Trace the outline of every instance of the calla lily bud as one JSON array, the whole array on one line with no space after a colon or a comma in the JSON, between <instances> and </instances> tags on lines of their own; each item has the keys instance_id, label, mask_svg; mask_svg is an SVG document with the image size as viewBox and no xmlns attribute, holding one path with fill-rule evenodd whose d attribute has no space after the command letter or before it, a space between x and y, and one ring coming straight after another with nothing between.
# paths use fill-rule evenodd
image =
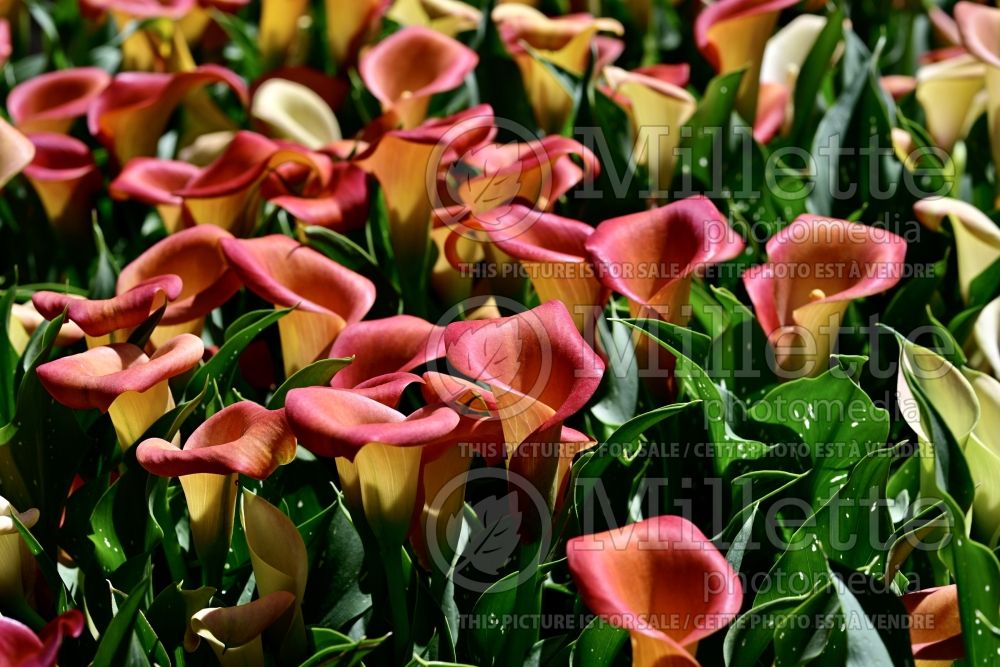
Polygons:
<instances>
[{"instance_id":1,"label":"calla lily bud","mask_svg":"<svg viewBox=\"0 0 1000 667\"><path fill-rule=\"evenodd\" d=\"M278 321L287 376L328 353L333 342L347 325L361 320L375 301L375 287L368 279L340 265L314 250L282 235L272 235L248 240L227 239L222 241L223 252L250 290L279 308L296 306L296 310Z\"/></svg>"},{"instance_id":2,"label":"calla lily bud","mask_svg":"<svg viewBox=\"0 0 1000 667\"><path fill-rule=\"evenodd\" d=\"M934 231L940 231L943 220L947 217L951 223L956 245L958 259L959 285L963 299L968 300L972 281L1000 257L1000 228L985 214L974 206L960 200L942 197L922 199L914 204L914 211L919 221L924 225Z\"/></svg>"},{"instance_id":3,"label":"calla lily bud","mask_svg":"<svg viewBox=\"0 0 1000 667\"><path fill-rule=\"evenodd\" d=\"M161 416L174 406L167 380L192 369L200 362L204 353L204 345L199 338L190 334L182 334L162 345L150 358L136 345L124 343L95 347L85 352L54 360L38 367L37 374L43 386L56 401L73 409L97 409L110 415L123 448L130 446Z\"/></svg>"},{"instance_id":4,"label":"calla lily bud","mask_svg":"<svg viewBox=\"0 0 1000 667\"><path fill-rule=\"evenodd\" d=\"M851 301L887 291L897 284L902 277L907 244L905 240L887 231L862 224L803 214L767 242L768 263L752 267L744 274L743 279L761 325L770 338L778 366L786 373L797 377L820 374L825 369L838 335L842 318Z\"/></svg>"},{"instance_id":5,"label":"calla lily bud","mask_svg":"<svg viewBox=\"0 0 1000 667\"><path fill-rule=\"evenodd\" d=\"M432 95L456 89L475 68L478 62L477 54L459 42L428 28L411 26L397 32L372 47L361 56L359 71L367 87L381 103L384 112L392 116L405 129L416 127L426 118L428 105Z\"/></svg>"},{"instance_id":6,"label":"calla lily bud","mask_svg":"<svg viewBox=\"0 0 1000 667\"><path fill-rule=\"evenodd\" d=\"M632 664L637 667L659 667L665 665L698 666L694 656L698 642L728 624L740 611L744 591L738 576L725 558L694 524L678 516L661 516L606 532L573 538L566 544L570 570L586 606L610 623L630 632L632 647Z\"/></svg>"},{"instance_id":7,"label":"calla lily bud","mask_svg":"<svg viewBox=\"0 0 1000 667\"><path fill-rule=\"evenodd\" d=\"M279 510L265 500L251 493L244 492L241 497L241 519L245 534L258 589L262 598L278 592L284 592L293 595L295 600L273 624L275 632L280 639L282 661L300 659L306 648L306 634L301 608L308 576L308 558L303 539L293 522Z\"/></svg>"}]
</instances>

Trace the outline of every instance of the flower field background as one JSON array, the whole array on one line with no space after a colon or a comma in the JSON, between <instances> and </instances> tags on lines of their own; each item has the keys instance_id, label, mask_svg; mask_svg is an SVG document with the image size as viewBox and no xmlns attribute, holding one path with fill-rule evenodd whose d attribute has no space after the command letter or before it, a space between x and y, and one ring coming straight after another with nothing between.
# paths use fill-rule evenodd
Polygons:
<instances>
[{"instance_id":1,"label":"flower field background","mask_svg":"<svg viewBox=\"0 0 1000 667\"><path fill-rule=\"evenodd\" d=\"M568 666L1000 664L1000 230L1000 8L966 1L662 0L0 0L0 257L0 665L503 665Z\"/></svg>"}]
</instances>

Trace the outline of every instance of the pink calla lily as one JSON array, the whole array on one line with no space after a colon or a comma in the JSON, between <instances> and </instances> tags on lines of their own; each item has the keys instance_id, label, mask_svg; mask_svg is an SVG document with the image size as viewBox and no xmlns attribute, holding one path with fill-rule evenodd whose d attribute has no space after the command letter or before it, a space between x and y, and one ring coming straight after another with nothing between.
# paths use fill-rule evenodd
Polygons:
<instances>
[{"instance_id":1,"label":"pink calla lily","mask_svg":"<svg viewBox=\"0 0 1000 667\"><path fill-rule=\"evenodd\" d=\"M50 72L29 79L14 87L7 98L7 107L15 125L25 132L41 132L64 133L69 130L74 120L85 115L90 107L111 82L111 76L103 70L95 67L80 67Z\"/></svg>"},{"instance_id":2,"label":"pink calla lily","mask_svg":"<svg viewBox=\"0 0 1000 667\"><path fill-rule=\"evenodd\" d=\"M251 291L278 307L297 307L296 311L278 320L286 373L289 375L328 352L335 339L347 325L361 320L375 301L375 287L369 280L286 236L272 235L250 240L225 239L221 243L226 257Z\"/></svg>"},{"instance_id":3,"label":"pink calla lily","mask_svg":"<svg viewBox=\"0 0 1000 667\"><path fill-rule=\"evenodd\" d=\"M330 385L336 388L351 388L371 379L390 373L411 371L427 363L444 356L443 328L420 318L407 315L399 315L388 318L352 323L342 331L331 347L330 357L337 358L354 356L352 363L333 376Z\"/></svg>"},{"instance_id":4,"label":"pink calla lily","mask_svg":"<svg viewBox=\"0 0 1000 667\"><path fill-rule=\"evenodd\" d=\"M959 612L957 585L951 585L925 589L903 595L901 599L911 618L910 635L914 658L919 661L945 661L949 663L963 659L965 655Z\"/></svg>"},{"instance_id":5,"label":"pink calla lily","mask_svg":"<svg viewBox=\"0 0 1000 667\"><path fill-rule=\"evenodd\" d=\"M104 300L81 299L68 294L46 291L34 293L32 301L40 314L51 320L66 309L68 320L80 327L86 335L96 338L121 330L130 330L141 324L157 309L176 299L182 293L183 283L177 275L168 274L149 279L112 298Z\"/></svg>"},{"instance_id":6,"label":"pink calla lily","mask_svg":"<svg viewBox=\"0 0 1000 667\"><path fill-rule=\"evenodd\" d=\"M769 336L780 368L797 376L818 374L824 370L834 345L843 315L851 301L890 290L901 278L907 245L903 239L890 232L862 224L803 214L767 242L768 264L754 266L744 274L744 283L762 327Z\"/></svg>"},{"instance_id":7,"label":"pink calla lily","mask_svg":"<svg viewBox=\"0 0 1000 667\"><path fill-rule=\"evenodd\" d=\"M71 609L50 622L36 635L30 628L11 618L0 617L0 663L6 667L49 667L56 664L62 642L67 638L75 638L80 636L85 626L84 616L79 610Z\"/></svg>"},{"instance_id":8,"label":"pink calla lily","mask_svg":"<svg viewBox=\"0 0 1000 667\"><path fill-rule=\"evenodd\" d=\"M35 147L35 155L32 161L24 170L25 175L37 192L52 226L63 233L75 237L84 237L90 233L90 228L94 197L103 185L101 175L88 146L74 138L59 134L37 133L27 135Z\"/></svg>"},{"instance_id":9,"label":"pink calla lily","mask_svg":"<svg viewBox=\"0 0 1000 667\"><path fill-rule=\"evenodd\" d=\"M699 663L693 656L698 642L728 624L739 612L743 597L743 589L737 574L724 557L694 524L679 516L660 516L606 532L573 538L566 544L570 571L585 603L594 612L612 624L630 631L632 647L632 664L637 667L686 666L696 667Z\"/></svg>"},{"instance_id":10,"label":"pink calla lily","mask_svg":"<svg viewBox=\"0 0 1000 667\"><path fill-rule=\"evenodd\" d=\"M149 205L155 206L168 233L174 233L186 226L183 211L183 198L176 194L183 189L201 171L197 166L183 161L139 157L130 160L109 188L111 196L119 200L133 200Z\"/></svg>"},{"instance_id":11,"label":"pink calla lily","mask_svg":"<svg viewBox=\"0 0 1000 667\"><path fill-rule=\"evenodd\" d=\"M478 62L477 53L455 40L426 27L413 26L404 28L378 43L360 56L359 72L366 86L381 103L384 112L393 116L405 128L417 127L426 117L428 104L432 95L449 91L458 87L475 68Z\"/></svg>"}]
</instances>

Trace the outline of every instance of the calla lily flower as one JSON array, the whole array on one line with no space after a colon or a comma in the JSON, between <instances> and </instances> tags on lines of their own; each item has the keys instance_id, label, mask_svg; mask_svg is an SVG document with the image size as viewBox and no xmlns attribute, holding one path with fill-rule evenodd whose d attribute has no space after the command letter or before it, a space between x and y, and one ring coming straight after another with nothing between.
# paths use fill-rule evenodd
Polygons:
<instances>
[{"instance_id":1,"label":"calla lily flower","mask_svg":"<svg viewBox=\"0 0 1000 667\"><path fill-rule=\"evenodd\" d=\"M679 516L660 516L606 532L573 538L566 544L569 567L583 600L590 609L610 623L630 632L632 647L632 664L637 667L652 667L666 665L699 665L694 656L698 642L728 624L740 611L744 591L737 575L725 558L694 524Z\"/></svg>"},{"instance_id":2,"label":"calla lily flower","mask_svg":"<svg viewBox=\"0 0 1000 667\"><path fill-rule=\"evenodd\" d=\"M23 540L12 518L16 516L21 523L29 529L37 523L40 512L34 508L21 512L16 511L7 500L0 496L0 601L9 602L23 600L28 593L32 583L35 564L34 559Z\"/></svg>"},{"instance_id":3,"label":"calla lily flower","mask_svg":"<svg viewBox=\"0 0 1000 667\"><path fill-rule=\"evenodd\" d=\"M427 244L435 202L431 195L435 193L439 177L458 157L491 140L496 132L492 110L488 105L481 105L444 119L429 120L416 129L387 132L358 159L356 164L376 177L382 189L386 204L392 245L396 260L401 263L411 262L421 257Z\"/></svg>"},{"instance_id":4,"label":"calla lily flower","mask_svg":"<svg viewBox=\"0 0 1000 667\"><path fill-rule=\"evenodd\" d=\"M744 242L729 226L725 216L706 197L698 196L675 202L662 207L605 221L600 224L585 244L597 268L598 276L606 287L628 298L632 317L651 317L677 324L684 324L688 316L683 309L688 302L691 282L695 275L714 264L735 258L744 250Z\"/></svg>"},{"instance_id":5,"label":"calla lily flower","mask_svg":"<svg viewBox=\"0 0 1000 667\"><path fill-rule=\"evenodd\" d=\"M23 304L12 303L11 314L8 329L8 337L18 355L22 355L32 335L43 322L49 318L44 317L38 312L33 303L29 301ZM84 332L73 321L67 321L62 324L54 342L55 347L69 347L84 338Z\"/></svg>"},{"instance_id":6,"label":"calla lily flower","mask_svg":"<svg viewBox=\"0 0 1000 667\"><path fill-rule=\"evenodd\" d=\"M828 21L824 16L804 14L796 17L767 40L762 57L760 73L760 87L757 105L757 114L754 126L754 136L760 143L767 143L779 132L788 128L793 118L794 111L791 104L800 70ZM840 58L838 52L833 59Z\"/></svg>"},{"instance_id":7,"label":"calla lily flower","mask_svg":"<svg viewBox=\"0 0 1000 667\"><path fill-rule=\"evenodd\" d=\"M14 123L24 132L40 132L67 133L75 119L86 114L88 109L111 82L111 76L103 70L95 67L80 67L44 73L26 80L13 88L7 98L7 108Z\"/></svg>"},{"instance_id":8,"label":"calla lily flower","mask_svg":"<svg viewBox=\"0 0 1000 667\"><path fill-rule=\"evenodd\" d=\"M187 501L195 546L202 561L222 566L231 541L238 476L243 475L260 480L268 477L280 466L294 459L296 446L283 410L271 411L251 401L241 401L214 414L193 432L182 449L170 442L156 438L145 440L137 446L136 455L138 462L153 474L164 477L178 476Z\"/></svg>"},{"instance_id":9,"label":"calla lily flower","mask_svg":"<svg viewBox=\"0 0 1000 667\"><path fill-rule=\"evenodd\" d=\"M736 104L737 111L748 121L754 122L758 106L758 93L766 43L771 36L781 11L796 4L798 0L721 0L704 8L698 16L695 26L695 35L698 48L719 74L746 68L740 84Z\"/></svg>"},{"instance_id":10,"label":"calla lily flower","mask_svg":"<svg viewBox=\"0 0 1000 667\"><path fill-rule=\"evenodd\" d=\"M347 325L361 320L375 301L375 287L368 279L332 261L316 251L282 235L271 235L262 238L247 240L226 239L221 242L226 257L251 291L280 308L297 306L296 310L278 321L286 373L287 376L328 353L333 342Z\"/></svg>"},{"instance_id":11,"label":"calla lily flower","mask_svg":"<svg viewBox=\"0 0 1000 667\"><path fill-rule=\"evenodd\" d=\"M390 115L406 128L416 127L426 118L428 105L432 95L449 91L458 87L475 68L478 62L477 53L455 40L426 27L412 26L398 31L363 53L360 60L359 71L368 89L381 103L384 112Z\"/></svg>"},{"instance_id":12,"label":"calla lily flower","mask_svg":"<svg viewBox=\"0 0 1000 667\"><path fill-rule=\"evenodd\" d=\"M314 187L313 172L299 164L290 165L297 173L289 173L291 169L270 174L261 186L261 194L268 201L287 211L301 225L313 225L326 227L342 232L363 228L368 218L370 198L368 178L365 172L350 162L332 162L329 166L329 172L326 182Z\"/></svg>"},{"instance_id":13,"label":"calla lily flower","mask_svg":"<svg viewBox=\"0 0 1000 667\"><path fill-rule=\"evenodd\" d=\"M957 250L960 289L963 299L968 300L972 281L1000 257L1000 228L987 216L974 206L963 201L949 198L930 198L921 200L914 204L915 215L921 223L934 231L939 231L945 216L950 220Z\"/></svg>"},{"instance_id":14,"label":"calla lily flower","mask_svg":"<svg viewBox=\"0 0 1000 667\"><path fill-rule=\"evenodd\" d=\"M251 107L251 116L269 129L269 136L293 141L311 150L317 150L342 138L339 124L333 112L321 96L303 84L280 78L271 78L262 83L255 91Z\"/></svg>"},{"instance_id":15,"label":"calla lily flower","mask_svg":"<svg viewBox=\"0 0 1000 667\"><path fill-rule=\"evenodd\" d=\"M778 366L787 373L797 377L815 375L825 370L829 356L833 349L844 313L852 300L888 291L901 280L907 245L905 240L887 231L862 224L803 214L767 242L768 263L752 267L743 275L744 283L764 332L769 335Z\"/></svg>"},{"instance_id":16,"label":"calla lily flower","mask_svg":"<svg viewBox=\"0 0 1000 667\"><path fill-rule=\"evenodd\" d=\"M236 134L234 130L219 130L200 134L177 152L178 159L191 165L199 167L207 166L219 158L231 143Z\"/></svg>"},{"instance_id":17,"label":"calla lily flower","mask_svg":"<svg viewBox=\"0 0 1000 667\"><path fill-rule=\"evenodd\" d=\"M182 334L166 342L150 358L137 346L127 343L95 347L85 352L61 358L41 365L37 370L39 380L55 401L74 409L97 409L110 415L122 447L126 448L136 441L155 421L174 405L167 380L190 370L200 362L204 353L204 344L197 336Z\"/></svg>"},{"instance_id":18,"label":"calla lily flower","mask_svg":"<svg viewBox=\"0 0 1000 667\"><path fill-rule=\"evenodd\" d=\"M151 339L154 345L160 345L176 333L185 332L200 333L205 316L230 298L240 287L239 277L230 267L222 251L220 241L231 237L226 231L211 225L200 225L169 236L153 245L123 269L117 281L116 293L122 295L137 285L156 277L173 274L181 278L183 287L179 295L169 303Z\"/></svg>"},{"instance_id":19,"label":"calla lily flower","mask_svg":"<svg viewBox=\"0 0 1000 667\"><path fill-rule=\"evenodd\" d=\"M604 72L612 97L622 105L630 116L638 152L636 156L638 163L648 165L651 172L651 181L660 192L668 189L673 175L675 160L675 150L679 145L681 128L693 115L697 105L693 96L680 86L655 77L636 72L630 72L614 67L605 67Z\"/></svg>"},{"instance_id":20,"label":"calla lily flower","mask_svg":"<svg viewBox=\"0 0 1000 667\"><path fill-rule=\"evenodd\" d=\"M519 261L531 280L541 302L559 300L566 306L581 333L593 335L595 321L607 300L608 292L598 279L589 258L586 244L595 229L582 222L547 213L540 213L519 204L479 216L487 236L500 250Z\"/></svg>"},{"instance_id":21,"label":"calla lily flower","mask_svg":"<svg viewBox=\"0 0 1000 667\"><path fill-rule=\"evenodd\" d=\"M301 607L306 588L308 573L308 558L304 541L294 523L278 509L262 498L252 493L244 492L241 496L241 520L244 530L259 593L262 598L278 592L285 592L295 596L295 601L273 625L281 640L280 654L283 662L300 659L306 647L306 636Z\"/></svg>"},{"instance_id":22,"label":"calla lily flower","mask_svg":"<svg viewBox=\"0 0 1000 667\"><path fill-rule=\"evenodd\" d=\"M916 433L920 449L922 487L933 487L936 483L934 447L944 445L931 440L928 434L932 432L929 422L915 396L918 392L933 405L939 417L963 452L975 487L972 511L972 527L984 542L994 545L1000 540L1000 493L994 481L1000 472L1000 441L997 428L1000 424L1000 382L987 375L966 369L960 370L931 350L904 340L901 344L900 371L897 381L897 401L900 412L911 429Z\"/></svg>"},{"instance_id":23,"label":"calla lily flower","mask_svg":"<svg viewBox=\"0 0 1000 667\"><path fill-rule=\"evenodd\" d=\"M950 153L958 139L964 139L972 125L983 109L976 101L985 88L986 66L972 55L964 54L955 57L924 65L917 72L916 97L924 111L927 127L935 143L942 149Z\"/></svg>"},{"instance_id":24,"label":"calla lily flower","mask_svg":"<svg viewBox=\"0 0 1000 667\"><path fill-rule=\"evenodd\" d=\"M335 458L342 487L352 512L365 517L383 549L390 553L405 541L415 511L423 448L449 434L458 425L459 417L454 411L443 405L425 407L407 416L380 402L347 390L314 387L293 390L287 395L286 408L289 421L300 443L318 456Z\"/></svg>"},{"instance_id":25,"label":"calla lily flower","mask_svg":"<svg viewBox=\"0 0 1000 667\"><path fill-rule=\"evenodd\" d=\"M0 162L0 189L4 186L15 176L31 163L35 154L34 144L23 134L0 117L0 152L5 158Z\"/></svg>"},{"instance_id":26,"label":"calla lily flower","mask_svg":"<svg viewBox=\"0 0 1000 667\"><path fill-rule=\"evenodd\" d=\"M408 372L444 356L443 337L443 327L437 326L420 318L407 315L398 315L387 318L353 323L346 327L335 340L330 351L330 358L354 357L354 361L334 375L330 383L332 387L346 389L354 387L361 383L389 373Z\"/></svg>"},{"instance_id":27,"label":"calla lily flower","mask_svg":"<svg viewBox=\"0 0 1000 667\"><path fill-rule=\"evenodd\" d=\"M386 16L400 25L414 25L425 26L452 38L462 32L476 29L482 21L482 13L474 7L460 0L395 0Z\"/></svg>"},{"instance_id":28,"label":"calla lily flower","mask_svg":"<svg viewBox=\"0 0 1000 667\"><path fill-rule=\"evenodd\" d=\"M8 62L13 50L11 41L10 22L5 18L0 18L0 68Z\"/></svg>"},{"instance_id":29,"label":"calla lily flower","mask_svg":"<svg viewBox=\"0 0 1000 667\"><path fill-rule=\"evenodd\" d=\"M32 298L32 302L40 314L50 321L66 309L69 320L79 326L87 336L95 338L106 336L120 330L130 330L138 326L160 307L177 298L183 289L183 284L179 276L167 274L146 280L112 298L104 300L81 299L73 295L49 291L36 292Z\"/></svg>"},{"instance_id":30,"label":"calla lily flower","mask_svg":"<svg viewBox=\"0 0 1000 667\"><path fill-rule=\"evenodd\" d=\"M572 111L573 101L571 93L549 69L554 66L577 76L583 76L590 60L592 44L597 48L597 59L594 70L599 71L615 60L624 47L619 40L598 36L601 31L621 36L625 30L618 21L606 18L596 18L588 14L573 14L551 19L532 7L519 4L502 4L493 9L492 17L508 50L520 70L527 95L540 128L550 134L559 134Z\"/></svg>"},{"instance_id":31,"label":"calla lily flower","mask_svg":"<svg viewBox=\"0 0 1000 667\"><path fill-rule=\"evenodd\" d=\"M604 373L604 363L580 335L575 323L564 305L557 301L550 301L524 313L494 320L456 322L447 326L444 335L449 367L473 380L487 385L495 396L509 454L531 436L544 443L558 437L563 421L583 407L596 390Z\"/></svg>"},{"instance_id":32,"label":"calla lily flower","mask_svg":"<svg viewBox=\"0 0 1000 667\"><path fill-rule=\"evenodd\" d=\"M128 72L117 75L111 83L88 108L88 125L91 133L109 148L119 164L124 164L134 157L154 154L156 145L174 110L191 93L212 83L225 83L246 105L247 95L245 83L231 71L216 65L204 65L195 69L171 74Z\"/></svg>"},{"instance_id":33,"label":"calla lily flower","mask_svg":"<svg viewBox=\"0 0 1000 667\"><path fill-rule=\"evenodd\" d=\"M262 0L258 41L263 59L272 64L284 62L291 58L298 59L303 31L304 21L309 21L309 0Z\"/></svg>"},{"instance_id":34,"label":"calla lily flower","mask_svg":"<svg viewBox=\"0 0 1000 667\"><path fill-rule=\"evenodd\" d=\"M342 71L353 64L359 51L368 38L377 31L382 17L392 0L325 0L327 41L334 60Z\"/></svg>"},{"instance_id":35,"label":"calla lily flower","mask_svg":"<svg viewBox=\"0 0 1000 667\"><path fill-rule=\"evenodd\" d=\"M985 79L988 96L987 115L994 164L1000 164L1000 129L997 125L997 117L1000 112L1000 42L996 39L1000 31L1000 9L965 1L956 3L954 10L954 16L964 47L985 65Z\"/></svg>"},{"instance_id":36,"label":"calla lily flower","mask_svg":"<svg viewBox=\"0 0 1000 667\"><path fill-rule=\"evenodd\" d=\"M80 636L85 626L84 616L79 610L71 609L50 622L36 635L30 628L11 618L0 617L0 654L6 659L4 664L13 667L37 667L55 665L62 642L67 637L75 638Z\"/></svg>"},{"instance_id":37,"label":"calla lily flower","mask_svg":"<svg viewBox=\"0 0 1000 667\"><path fill-rule=\"evenodd\" d=\"M59 134L38 133L28 135L35 148L35 155L32 161L24 170L25 175L37 192L47 216L53 227L67 235L78 237L89 234L94 197L103 185L103 180L88 146L74 138Z\"/></svg>"},{"instance_id":38,"label":"calla lily flower","mask_svg":"<svg viewBox=\"0 0 1000 667\"><path fill-rule=\"evenodd\" d=\"M183 217L183 199L175 193L182 190L200 171L198 167L188 162L141 157L130 160L120 174L108 187L112 197L119 200L135 200L145 204L155 206L169 235L185 227Z\"/></svg>"},{"instance_id":39,"label":"calla lily flower","mask_svg":"<svg viewBox=\"0 0 1000 667\"><path fill-rule=\"evenodd\" d=\"M295 595L282 590L261 597L251 602L233 607L201 609L192 616L191 627L196 636L208 642L223 667L262 667L266 665L261 638L262 634L285 614L295 602Z\"/></svg>"},{"instance_id":40,"label":"calla lily flower","mask_svg":"<svg viewBox=\"0 0 1000 667\"><path fill-rule=\"evenodd\" d=\"M920 661L946 661L949 665L952 661L964 659L965 655L958 604L957 585L951 585L925 589L901 596L901 600L911 618L910 635L914 659Z\"/></svg>"},{"instance_id":41,"label":"calla lily flower","mask_svg":"<svg viewBox=\"0 0 1000 667\"><path fill-rule=\"evenodd\" d=\"M977 319L974 330L975 339L980 350L986 358L995 377L1000 378L1000 296L985 306Z\"/></svg>"}]
</instances>

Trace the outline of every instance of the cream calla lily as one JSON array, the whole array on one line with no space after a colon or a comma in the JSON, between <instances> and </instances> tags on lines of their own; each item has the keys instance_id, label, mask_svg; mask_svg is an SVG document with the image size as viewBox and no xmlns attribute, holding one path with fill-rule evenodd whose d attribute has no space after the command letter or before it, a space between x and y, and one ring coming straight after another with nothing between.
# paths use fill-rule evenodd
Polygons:
<instances>
[{"instance_id":1,"label":"cream calla lily","mask_svg":"<svg viewBox=\"0 0 1000 667\"><path fill-rule=\"evenodd\" d=\"M988 375L964 368L963 373L972 387L980 406L980 417L966 445L965 456L976 487L973 509L973 526L983 539L993 546L1000 540L1000 486L996 485L1000 477L1000 382Z\"/></svg>"},{"instance_id":2,"label":"cream calla lily","mask_svg":"<svg viewBox=\"0 0 1000 667\"><path fill-rule=\"evenodd\" d=\"M459 0L395 0L386 17L402 25L418 25L425 26L452 37L461 32L476 29L482 19L482 13L474 7Z\"/></svg>"},{"instance_id":3,"label":"cream calla lily","mask_svg":"<svg viewBox=\"0 0 1000 667\"><path fill-rule=\"evenodd\" d=\"M984 213L974 206L961 200L946 198L929 198L918 201L914 206L915 215L921 223L934 231L940 231L942 221L946 216L950 220L955 237L958 259L959 285L963 299L968 301L971 282L1000 257L1000 228Z\"/></svg>"},{"instance_id":4,"label":"cream calla lily","mask_svg":"<svg viewBox=\"0 0 1000 667\"><path fill-rule=\"evenodd\" d=\"M275 624L275 628L283 638L281 642L281 654L284 659L299 657L306 648L306 635L301 606L305 591L308 572L308 559L304 542L294 523L279 510L265 500L251 493L243 493L241 500L241 519L244 529L259 593L263 597L276 592L284 591L295 596L295 601Z\"/></svg>"},{"instance_id":5,"label":"cream calla lily","mask_svg":"<svg viewBox=\"0 0 1000 667\"><path fill-rule=\"evenodd\" d=\"M22 539L12 518L16 516L19 521L28 528L32 528L39 519L39 510L32 508L20 513L4 498L0 496L0 601L8 602L23 598L27 592L25 585L25 568L34 567L34 561ZM26 578L30 581L30 576Z\"/></svg>"},{"instance_id":6,"label":"cream calla lily","mask_svg":"<svg viewBox=\"0 0 1000 667\"><path fill-rule=\"evenodd\" d=\"M284 591L277 591L246 604L234 607L201 609L193 615L190 623L191 629L197 637L206 641L212 648L223 667L266 667L261 638L262 633L285 614L295 599L293 595Z\"/></svg>"},{"instance_id":7,"label":"cream calla lily","mask_svg":"<svg viewBox=\"0 0 1000 667\"><path fill-rule=\"evenodd\" d=\"M994 376L1000 379L1000 296L984 307L975 324L974 333L978 346L992 369Z\"/></svg>"},{"instance_id":8,"label":"cream calla lily","mask_svg":"<svg viewBox=\"0 0 1000 667\"><path fill-rule=\"evenodd\" d=\"M342 139L340 126L332 110L318 94L306 86L285 79L273 78L260 85L252 99L251 114L254 119L264 124L269 130L268 134L275 138L290 140L312 150L317 150L331 143Z\"/></svg>"},{"instance_id":9,"label":"cream calla lily","mask_svg":"<svg viewBox=\"0 0 1000 667\"><path fill-rule=\"evenodd\" d=\"M950 152L957 141L966 136L972 124L985 109L979 103L985 84L986 66L974 57L967 54L924 65L917 71L916 97L924 112L928 130L937 145L944 150Z\"/></svg>"}]
</instances>

